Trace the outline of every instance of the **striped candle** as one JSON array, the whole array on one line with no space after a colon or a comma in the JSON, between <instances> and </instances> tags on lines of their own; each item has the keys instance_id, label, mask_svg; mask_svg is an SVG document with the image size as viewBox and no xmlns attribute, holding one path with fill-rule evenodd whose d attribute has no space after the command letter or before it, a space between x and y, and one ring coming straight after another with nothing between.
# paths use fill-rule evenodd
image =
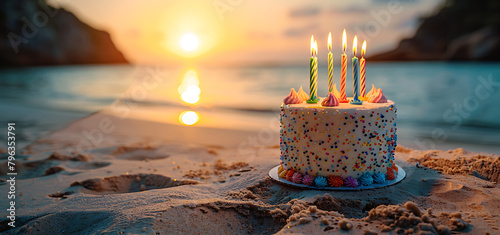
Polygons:
<instances>
[{"instance_id":1,"label":"striped candle","mask_svg":"<svg viewBox=\"0 0 500 235\"><path fill-rule=\"evenodd\" d=\"M318 64L316 55L317 53L317 42L313 39L315 38L311 37L311 48L310 69L310 98L305 102L310 103L316 103L318 102L317 95L317 86L318 68Z\"/></svg>"},{"instance_id":2,"label":"striped candle","mask_svg":"<svg viewBox=\"0 0 500 235\"><path fill-rule=\"evenodd\" d=\"M346 33L345 28L343 32L342 41L343 53L341 59L341 70L340 95L340 102L347 102L346 92L345 90L346 82L347 62L347 57L345 53L347 45L346 37Z\"/></svg>"},{"instance_id":3,"label":"striped candle","mask_svg":"<svg viewBox=\"0 0 500 235\"><path fill-rule=\"evenodd\" d=\"M353 100L357 101L359 98L359 61L357 57L353 57L355 58L352 58L352 66L353 66L352 70L353 74Z\"/></svg>"},{"instance_id":4,"label":"striped candle","mask_svg":"<svg viewBox=\"0 0 500 235\"><path fill-rule=\"evenodd\" d=\"M317 89L317 66L317 57L311 57L310 60L310 101L313 101L317 99L316 95Z\"/></svg>"},{"instance_id":5,"label":"striped candle","mask_svg":"<svg viewBox=\"0 0 500 235\"><path fill-rule=\"evenodd\" d=\"M366 41L364 41L362 46L361 55L360 65L361 77L361 91L360 95L361 97L365 97L366 95L366 86L365 69L365 65L366 59L365 61L364 55L366 51Z\"/></svg>"},{"instance_id":6,"label":"striped candle","mask_svg":"<svg viewBox=\"0 0 500 235\"><path fill-rule=\"evenodd\" d=\"M331 52L332 48L332 44L331 33L330 31L328 38L328 51L329 49L328 58L328 91L331 92L333 91L333 55Z\"/></svg>"},{"instance_id":7,"label":"striped candle","mask_svg":"<svg viewBox=\"0 0 500 235\"><path fill-rule=\"evenodd\" d=\"M353 55L352 62L353 82L353 102L359 102L359 61L357 57L356 56L357 38L355 35L353 42Z\"/></svg>"},{"instance_id":8,"label":"striped candle","mask_svg":"<svg viewBox=\"0 0 500 235\"><path fill-rule=\"evenodd\" d=\"M365 97L366 93L366 89L365 74L365 59L363 58L361 58L360 63L361 82L360 95L361 97Z\"/></svg>"},{"instance_id":9,"label":"striped candle","mask_svg":"<svg viewBox=\"0 0 500 235\"><path fill-rule=\"evenodd\" d=\"M347 57L344 53L342 56L341 65L341 77L340 90L341 88L340 95L341 95L340 99L342 100L346 100L346 93L345 89L346 85L346 79L347 61Z\"/></svg>"},{"instance_id":10,"label":"striped candle","mask_svg":"<svg viewBox=\"0 0 500 235\"><path fill-rule=\"evenodd\" d=\"M330 51L328 54L328 88L329 92L332 92L333 90L333 55Z\"/></svg>"}]
</instances>

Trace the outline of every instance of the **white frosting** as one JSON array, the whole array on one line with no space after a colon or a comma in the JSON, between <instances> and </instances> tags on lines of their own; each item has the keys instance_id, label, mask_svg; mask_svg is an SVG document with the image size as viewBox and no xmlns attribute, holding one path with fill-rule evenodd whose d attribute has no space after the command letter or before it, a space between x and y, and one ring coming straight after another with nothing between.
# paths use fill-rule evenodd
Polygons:
<instances>
[{"instance_id":1,"label":"white frosting","mask_svg":"<svg viewBox=\"0 0 500 235\"><path fill-rule=\"evenodd\" d=\"M386 168L392 166L396 141L396 108L393 101L388 100L388 103L370 103L365 101L362 105L354 105L347 103L342 103L338 106L332 107L321 106L321 101L316 104L309 104L305 103L288 105L283 105L281 113L281 158L283 166L287 169L291 168L303 174L320 175L327 177L331 175L351 176L358 179L364 172L379 172L386 173Z\"/></svg>"}]
</instances>

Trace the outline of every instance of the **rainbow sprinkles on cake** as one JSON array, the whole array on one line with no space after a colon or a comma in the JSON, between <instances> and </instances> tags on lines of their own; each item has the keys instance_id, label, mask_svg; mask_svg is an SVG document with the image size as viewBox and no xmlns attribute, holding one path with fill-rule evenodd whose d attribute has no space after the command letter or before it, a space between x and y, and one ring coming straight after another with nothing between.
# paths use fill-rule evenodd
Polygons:
<instances>
[{"instance_id":1,"label":"rainbow sprinkles on cake","mask_svg":"<svg viewBox=\"0 0 500 235\"><path fill-rule=\"evenodd\" d=\"M301 86L297 93L293 87L289 95L284 98L280 114L281 129L280 136L281 165L278 170L278 176L293 183L319 187L349 187L368 186L372 184L384 184L386 180L395 180L399 169L394 163L394 154L397 140L396 125L397 110L394 102L386 98L381 88L376 88L374 84L369 92L365 93L365 63L364 54L367 46L364 41L360 62L356 56L357 37L354 38L352 63L353 79L353 97L346 97L345 90L345 82L347 63L345 52L346 47L345 30L343 36L343 50L341 70L340 93L333 82L333 63L330 51L328 58L328 88L328 95L323 98L317 96L317 42L311 37L310 82L310 91L308 96ZM329 36L328 49L331 51L331 36Z\"/></svg>"}]
</instances>

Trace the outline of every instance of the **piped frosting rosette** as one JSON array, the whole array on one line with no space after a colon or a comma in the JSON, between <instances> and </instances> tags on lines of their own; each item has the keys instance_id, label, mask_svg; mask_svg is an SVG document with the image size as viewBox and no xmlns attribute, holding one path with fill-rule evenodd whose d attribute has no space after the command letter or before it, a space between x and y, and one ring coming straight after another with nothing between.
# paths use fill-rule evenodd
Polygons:
<instances>
[{"instance_id":1,"label":"piped frosting rosette","mask_svg":"<svg viewBox=\"0 0 500 235\"><path fill-rule=\"evenodd\" d=\"M377 88L373 85L375 84L372 84L372 88L371 89L364 97L360 97L360 99L363 101L367 101L368 97L372 96L375 91L377 91Z\"/></svg>"},{"instance_id":2,"label":"piped frosting rosette","mask_svg":"<svg viewBox=\"0 0 500 235\"><path fill-rule=\"evenodd\" d=\"M320 175L319 176L318 175L314 181L315 185L315 186L320 187L324 187L328 186L328 183L326 178Z\"/></svg>"},{"instance_id":3,"label":"piped frosting rosette","mask_svg":"<svg viewBox=\"0 0 500 235\"><path fill-rule=\"evenodd\" d=\"M300 88L298 92L297 91L298 96L303 100L301 101L305 101L309 99L309 96L303 89L301 85Z\"/></svg>"},{"instance_id":4,"label":"piped frosting rosette","mask_svg":"<svg viewBox=\"0 0 500 235\"><path fill-rule=\"evenodd\" d=\"M332 107L337 106L339 106L340 103L338 99L334 94L330 92L326 98L321 102L322 106Z\"/></svg>"},{"instance_id":5,"label":"piped frosting rosette","mask_svg":"<svg viewBox=\"0 0 500 235\"><path fill-rule=\"evenodd\" d=\"M314 186L322 188L325 187L341 187L356 188L360 186L369 186L373 184L385 184L387 180L395 180L397 173L394 169L398 169L394 164L393 167L386 167L387 171L385 174L381 172L376 172L372 173L368 172L363 173L358 179L354 178L350 176L344 178L341 176L329 175L331 176L326 177L319 175L315 177L315 176L307 174L303 175L298 172L291 169L285 169L281 166L279 167L278 172L279 177L288 181L298 184L303 184L309 186Z\"/></svg>"},{"instance_id":6,"label":"piped frosting rosette","mask_svg":"<svg viewBox=\"0 0 500 235\"><path fill-rule=\"evenodd\" d=\"M373 174L373 182L377 184L384 184L385 182L385 174L384 174L381 172L377 172Z\"/></svg>"},{"instance_id":7,"label":"piped frosting rosette","mask_svg":"<svg viewBox=\"0 0 500 235\"><path fill-rule=\"evenodd\" d=\"M387 103L387 100L384 94L383 93L381 88L380 88L374 92L371 96L368 96L367 101L371 103Z\"/></svg>"},{"instance_id":8,"label":"piped frosting rosette","mask_svg":"<svg viewBox=\"0 0 500 235\"><path fill-rule=\"evenodd\" d=\"M364 186L368 186L372 184L373 182L373 177L371 173L367 172L365 172L358 180L360 184Z\"/></svg>"},{"instance_id":9,"label":"piped frosting rosette","mask_svg":"<svg viewBox=\"0 0 500 235\"><path fill-rule=\"evenodd\" d=\"M285 105L294 104L299 104L303 102L303 100L299 96L293 87L292 89L291 87L291 91L290 93L283 101L283 102Z\"/></svg>"},{"instance_id":10,"label":"piped frosting rosette","mask_svg":"<svg viewBox=\"0 0 500 235\"><path fill-rule=\"evenodd\" d=\"M302 183L306 185L311 186L314 184L314 177L311 175L306 175L308 174L304 175L302 179Z\"/></svg>"},{"instance_id":11,"label":"piped frosting rosette","mask_svg":"<svg viewBox=\"0 0 500 235\"><path fill-rule=\"evenodd\" d=\"M345 178L344 179L344 185L347 187L355 188L358 187L358 181L354 178L350 176Z\"/></svg>"}]
</instances>

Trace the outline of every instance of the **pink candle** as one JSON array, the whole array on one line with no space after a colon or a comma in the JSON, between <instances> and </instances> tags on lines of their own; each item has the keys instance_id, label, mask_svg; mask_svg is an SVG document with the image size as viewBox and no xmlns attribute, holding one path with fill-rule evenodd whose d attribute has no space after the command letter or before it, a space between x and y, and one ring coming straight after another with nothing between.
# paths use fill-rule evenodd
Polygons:
<instances>
[{"instance_id":1,"label":"pink candle","mask_svg":"<svg viewBox=\"0 0 500 235\"><path fill-rule=\"evenodd\" d=\"M364 56L366 49L366 41L364 41L362 46L361 57L362 57L360 61L361 79L361 90L360 95L361 97L365 97L366 93L366 89L365 72L365 62Z\"/></svg>"},{"instance_id":2,"label":"pink candle","mask_svg":"<svg viewBox=\"0 0 500 235\"><path fill-rule=\"evenodd\" d=\"M347 57L345 53L346 47L347 47L346 40L346 32L344 28L343 35L343 41L342 39L343 45L343 52L341 62L341 78L340 89L341 89L340 93L341 97L340 98L340 102L347 102L346 94L345 89L346 82L347 62Z\"/></svg>"}]
</instances>

